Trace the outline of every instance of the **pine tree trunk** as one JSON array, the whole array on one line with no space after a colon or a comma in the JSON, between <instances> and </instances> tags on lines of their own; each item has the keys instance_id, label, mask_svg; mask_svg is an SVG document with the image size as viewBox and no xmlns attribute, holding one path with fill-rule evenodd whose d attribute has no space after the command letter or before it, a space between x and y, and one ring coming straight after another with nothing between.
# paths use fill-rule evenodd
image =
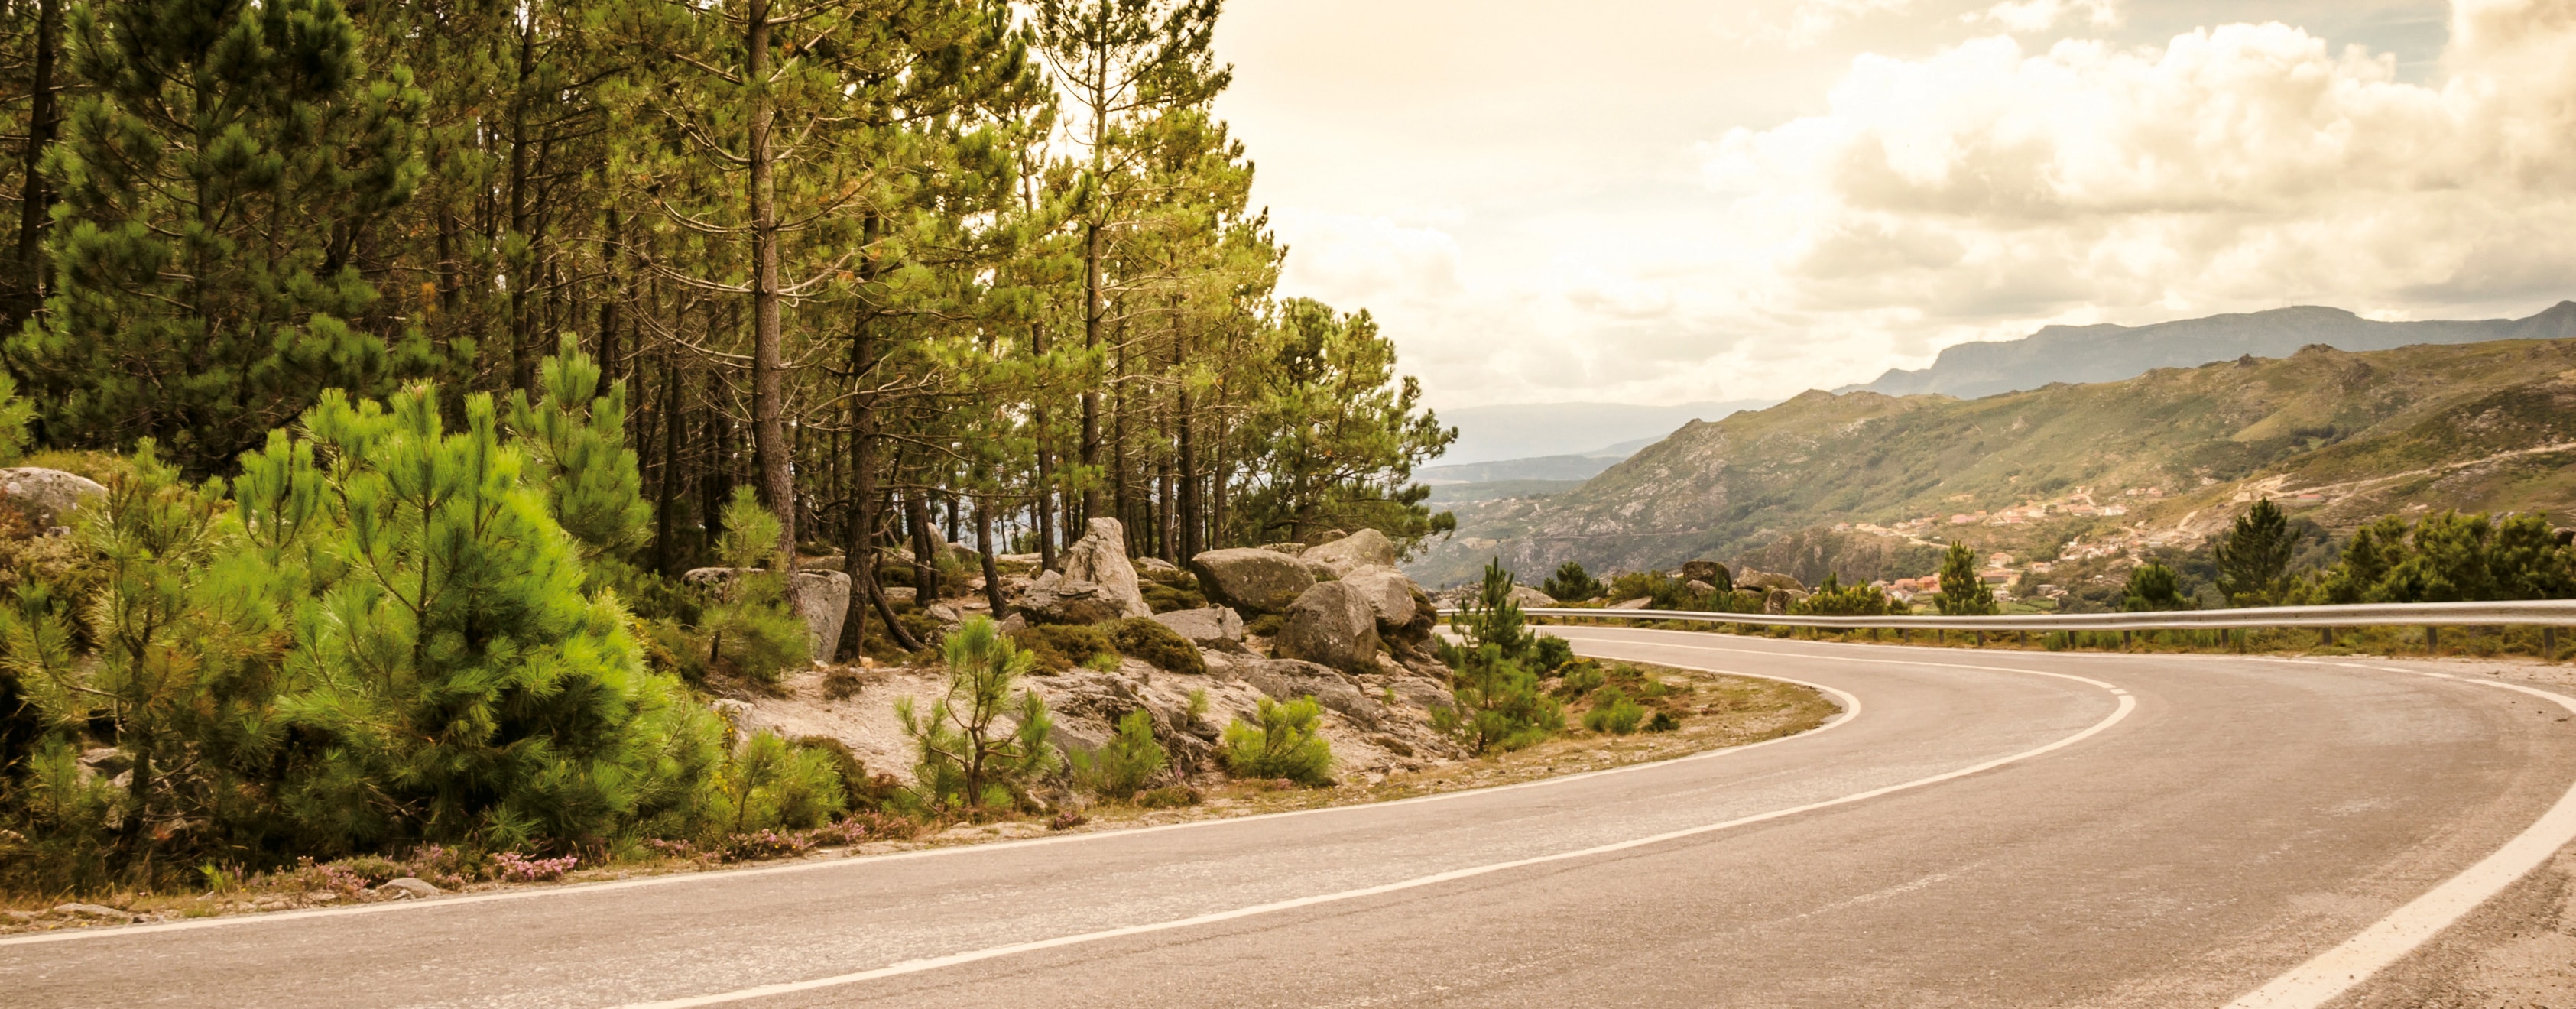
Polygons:
<instances>
[{"instance_id":1,"label":"pine tree trunk","mask_svg":"<svg viewBox=\"0 0 2576 1009\"><path fill-rule=\"evenodd\" d=\"M760 471L760 489L781 525L775 569L792 575L795 569L796 512L791 464L783 423L782 327L779 270L779 224L774 203L774 160L770 142L775 112L765 89L757 85L767 77L771 25L769 0L750 0L747 16L746 78L755 88L746 144L748 207L752 239L752 281L753 335L752 374L754 455ZM797 593L796 581L791 576L786 581L791 605Z\"/></svg>"},{"instance_id":2,"label":"pine tree trunk","mask_svg":"<svg viewBox=\"0 0 2576 1009\"><path fill-rule=\"evenodd\" d=\"M986 596L992 618L999 621L1008 614L1002 591L988 499L978 496L974 506L978 550L981 554L981 564Z\"/></svg>"},{"instance_id":3,"label":"pine tree trunk","mask_svg":"<svg viewBox=\"0 0 2576 1009\"><path fill-rule=\"evenodd\" d=\"M910 528L914 555L916 604L925 608L941 597L938 567L936 563L937 550L933 543L936 533L924 491L917 488L904 491L903 501Z\"/></svg>"},{"instance_id":4,"label":"pine tree trunk","mask_svg":"<svg viewBox=\"0 0 2576 1009\"><path fill-rule=\"evenodd\" d=\"M27 135L22 157L21 213L15 251L12 304L0 306L0 332L15 333L20 322L33 314L42 301L46 287L46 267L42 259L42 242L53 199L40 167L43 155L53 144L60 119L54 84L57 43L61 24L61 0L38 0Z\"/></svg>"},{"instance_id":5,"label":"pine tree trunk","mask_svg":"<svg viewBox=\"0 0 2576 1009\"><path fill-rule=\"evenodd\" d=\"M1180 541L1178 563L1185 563L1205 549L1203 522L1204 503L1201 498L1201 488L1190 394L1185 386L1177 396L1176 424L1178 440L1180 492Z\"/></svg>"},{"instance_id":6,"label":"pine tree trunk","mask_svg":"<svg viewBox=\"0 0 2576 1009\"><path fill-rule=\"evenodd\" d=\"M1082 494L1080 520L1068 524L1077 528L1087 527L1088 519L1099 512L1098 472L1102 445L1098 391L1088 384L1080 396L1082 416L1081 461L1089 476ZM1086 350L1096 353L1099 349L1105 306L1101 291L1103 274L1100 226L1096 220L1087 226L1085 252L1085 300L1084 317Z\"/></svg>"},{"instance_id":7,"label":"pine tree trunk","mask_svg":"<svg viewBox=\"0 0 2576 1009\"><path fill-rule=\"evenodd\" d=\"M601 256L606 278L607 289L598 306L597 334L594 341L596 358L601 372L601 388L603 392L617 381L620 354L619 309L623 293L621 279L621 222L615 208L611 206L604 211L607 242Z\"/></svg>"},{"instance_id":8,"label":"pine tree trunk","mask_svg":"<svg viewBox=\"0 0 2576 1009\"><path fill-rule=\"evenodd\" d=\"M680 371L675 353L666 350L663 361L664 371L662 412L663 427L662 468L657 493L655 552L655 568L665 577L675 577L674 536L675 507L681 479L682 444L686 430Z\"/></svg>"},{"instance_id":9,"label":"pine tree trunk","mask_svg":"<svg viewBox=\"0 0 2576 1009\"><path fill-rule=\"evenodd\" d=\"M509 234L527 236L530 212L528 195L529 157L526 127L529 81L533 73L534 17L522 22L510 116ZM511 386L535 394L535 348L527 294L534 282L529 263L535 243L526 239L509 259Z\"/></svg>"}]
</instances>

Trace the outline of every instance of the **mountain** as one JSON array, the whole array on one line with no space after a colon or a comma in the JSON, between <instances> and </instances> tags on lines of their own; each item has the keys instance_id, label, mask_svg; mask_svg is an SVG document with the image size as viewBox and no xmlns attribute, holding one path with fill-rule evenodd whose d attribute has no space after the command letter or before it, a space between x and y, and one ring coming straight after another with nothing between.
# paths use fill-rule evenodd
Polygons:
<instances>
[{"instance_id":1,"label":"mountain","mask_svg":"<svg viewBox=\"0 0 2576 1009\"><path fill-rule=\"evenodd\" d=\"M1833 554L1846 574L1867 576L1921 563L1928 544L1960 535L1979 546L2053 558L2073 536L2092 542L2144 542L2207 534L2255 494L2279 498L2297 514L2337 529L2408 507L2576 509L2576 339L2416 345L2361 354L2315 345L2274 360L2250 356L2191 368L2161 368L2115 383L2065 384L1981 398L1811 391L1770 409L1690 424L1570 491L1458 504L1459 531L1407 566L1427 586L1457 585L1493 556L1533 582L1566 559L1597 572L1674 566L1694 556L1733 560Z\"/></svg>"},{"instance_id":2,"label":"mountain","mask_svg":"<svg viewBox=\"0 0 2576 1009\"><path fill-rule=\"evenodd\" d=\"M1509 404L1438 410L1440 422L1458 427L1461 435L1438 461L1445 466L1569 455L1589 455L1615 451L1617 443L1657 440L1692 419L1719 419L1740 410L1767 407L1778 400L1744 400L1721 402L1698 402L1667 406L1608 403Z\"/></svg>"},{"instance_id":3,"label":"mountain","mask_svg":"<svg viewBox=\"0 0 2576 1009\"><path fill-rule=\"evenodd\" d=\"M2459 344L2505 339L2556 339L2576 337L2576 302L2564 302L2526 319L2391 322L2365 319L2342 309L2308 306L2217 316L2133 327L2113 325L2050 326L2020 340L1961 344L1943 350L1930 368L1888 371L1870 383L1836 389L1900 395L1936 393L1968 398L2036 388L2055 382L2106 382L2129 378L2158 367L2187 367L2244 356L2285 357L2304 346L2320 344L2348 351L2375 351L2417 344Z\"/></svg>"}]
</instances>

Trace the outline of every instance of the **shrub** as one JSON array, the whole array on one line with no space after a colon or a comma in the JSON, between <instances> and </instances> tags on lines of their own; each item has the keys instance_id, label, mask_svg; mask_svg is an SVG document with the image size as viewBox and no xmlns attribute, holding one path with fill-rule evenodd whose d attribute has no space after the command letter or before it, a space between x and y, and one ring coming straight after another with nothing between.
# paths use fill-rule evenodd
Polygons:
<instances>
[{"instance_id":1,"label":"shrub","mask_svg":"<svg viewBox=\"0 0 2576 1009\"><path fill-rule=\"evenodd\" d=\"M1239 720L1225 729L1220 741L1229 773L1239 778L1283 779L1309 786L1331 785L1329 774L1333 760L1328 742L1320 735L1321 709L1311 696L1282 704L1266 697L1259 701L1256 723Z\"/></svg>"},{"instance_id":2,"label":"shrub","mask_svg":"<svg viewBox=\"0 0 2576 1009\"><path fill-rule=\"evenodd\" d=\"M1072 777L1077 787L1097 796L1119 799L1131 798L1168 765L1168 751L1154 738L1152 714L1139 708L1120 719L1111 741L1095 750L1073 752L1069 755Z\"/></svg>"},{"instance_id":3,"label":"shrub","mask_svg":"<svg viewBox=\"0 0 2576 1009\"><path fill-rule=\"evenodd\" d=\"M558 879L576 867L579 861L578 856L569 855L553 858L532 858L513 851L503 851L492 855L491 864L495 878L505 882L540 882Z\"/></svg>"},{"instance_id":4,"label":"shrub","mask_svg":"<svg viewBox=\"0 0 2576 1009\"><path fill-rule=\"evenodd\" d=\"M2178 577L2171 568L2156 562L2149 562L2132 569L2124 587L2122 601L2124 610L2134 612L2190 609L2190 602L2181 595Z\"/></svg>"},{"instance_id":5,"label":"shrub","mask_svg":"<svg viewBox=\"0 0 2576 1009\"><path fill-rule=\"evenodd\" d=\"M1152 809L1179 808L1196 805L1203 799L1196 789L1184 784L1175 784L1141 792L1136 795L1134 803L1141 808Z\"/></svg>"},{"instance_id":6,"label":"shrub","mask_svg":"<svg viewBox=\"0 0 2576 1009\"><path fill-rule=\"evenodd\" d=\"M1111 636L1118 652L1140 659L1169 672L1204 675L1207 670L1204 658L1194 644L1169 627L1151 618L1128 618L1115 624Z\"/></svg>"},{"instance_id":7,"label":"shrub","mask_svg":"<svg viewBox=\"0 0 2576 1009\"><path fill-rule=\"evenodd\" d=\"M1647 717L1647 710L1633 700L1623 691L1615 687L1603 689L1595 698L1593 706L1584 717L1584 725L1590 730L1617 735L1625 735L1634 732Z\"/></svg>"},{"instance_id":8,"label":"shrub","mask_svg":"<svg viewBox=\"0 0 2576 1009\"><path fill-rule=\"evenodd\" d=\"M929 807L977 809L1014 806L1026 799L1029 785L1058 766L1059 755L1051 739L1053 724L1042 700L1034 690L1022 691L1014 704L1010 688L1030 669L1033 659L1000 634L988 616L970 618L942 644L950 676L946 696L934 701L926 714L917 714L912 697L897 699L898 720L919 751L915 789Z\"/></svg>"},{"instance_id":9,"label":"shrub","mask_svg":"<svg viewBox=\"0 0 2576 1009\"><path fill-rule=\"evenodd\" d=\"M1252 617L1246 621L1245 631L1248 636L1275 637L1284 625L1284 618L1281 614L1263 613Z\"/></svg>"},{"instance_id":10,"label":"shrub","mask_svg":"<svg viewBox=\"0 0 2576 1009\"><path fill-rule=\"evenodd\" d=\"M828 699L836 701L858 695L864 689L865 681L857 669L845 666L834 668L827 672L822 683L823 692Z\"/></svg>"},{"instance_id":11,"label":"shrub","mask_svg":"<svg viewBox=\"0 0 2576 1009\"><path fill-rule=\"evenodd\" d=\"M1564 700L1578 700L1605 684L1605 675L1599 664L1590 660L1583 660L1559 668L1559 684L1550 694Z\"/></svg>"},{"instance_id":12,"label":"shrub","mask_svg":"<svg viewBox=\"0 0 2576 1009\"><path fill-rule=\"evenodd\" d=\"M793 746L777 734L765 730L751 734L714 777L706 807L724 835L733 836L770 830L811 828L827 821L846 808L841 757L820 746Z\"/></svg>"},{"instance_id":13,"label":"shrub","mask_svg":"<svg viewBox=\"0 0 2576 1009\"><path fill-rule=\"evenodd\" d=\"M1569 560L1563 563L1541 586L1541 590L1551 597L1561 601L1570 602L1588 600L1601 595L1605 588L1597 579L1593 578L1579 562Z\"/></svg>"},{"instance_id":14,"label":"shrub","mask_svg":"<svg viewBox=\"0 0 2576 1009\"><path fill-rule=\"evenodd\" d=\"M1880 589L1867 585L1842 586L1837 575L1830 572L1811 596L1791 606L1791 612L1802 615L1839 616L1877 616L1889 614L1891 605L1889 597Z\"/></svg>"},{"instance_id":15,"label":"shrub","mask_svg":"<svg viewBox=\"0 0 2576 1009\"><path fill-rule=\"evenodd\" d=\"M1664 732L1677 730L1680 726L1680 719L1669 711L1657 710L1644 728L1647 732Z\"/></svg>"},{"instance_id":16,"label":"shrub","mask_svg":"<svg viewBox=\"0 0 2576 1009\"><path fill-rule=\"evenodd\" d=\"M1542 676L1551 674L1559 668L1573 661L1575 657L1570 642L1560 637L1540 635L1533 646L1533 664Z\"/></svg>"}]
</instances>

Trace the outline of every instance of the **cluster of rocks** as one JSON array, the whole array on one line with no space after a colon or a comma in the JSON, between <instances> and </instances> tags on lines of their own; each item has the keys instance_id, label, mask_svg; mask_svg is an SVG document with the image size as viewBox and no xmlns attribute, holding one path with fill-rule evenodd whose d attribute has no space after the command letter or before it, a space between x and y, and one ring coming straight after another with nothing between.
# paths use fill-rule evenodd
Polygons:
<instances>
[{"instance_id":1,"label":"cluster of rocks","mask_svg":"<svg viewBox=\"0 0 2576 1009\"><path fill-rule=\"evenodd\" d=\"M1005 575L1006 631L1149 617L1197 648L1207 667L1205 676L1168 672L1131 657L1114 669L1077 668L1031 680L1047 700L1064 742L1077 747L1105 743L1118 719L1145 710L1177 768L1212 771L1222 728L1236 717L1251 717L1261 700L1312 697L1325 710L1326 729L1346 774L1405 768L1457 754L1456 744L1431 727L1432 710L1449 702L1448 671L1434 653L1435 604L1422 588L1396 569L1396 544L1373 529L1312 545L1288 544L1206 551L1190 559L1187 569L1153 558L1129 558L1122 524L1106 518L1091 520L1084 536L1061 553L1057 566L1028 577ZM1154 612L1145 595L1150 582L1185 587L1206 597L1208 606ZM1008 556L1014 567L1036 558Z\"/></svg>"}]
</instances>

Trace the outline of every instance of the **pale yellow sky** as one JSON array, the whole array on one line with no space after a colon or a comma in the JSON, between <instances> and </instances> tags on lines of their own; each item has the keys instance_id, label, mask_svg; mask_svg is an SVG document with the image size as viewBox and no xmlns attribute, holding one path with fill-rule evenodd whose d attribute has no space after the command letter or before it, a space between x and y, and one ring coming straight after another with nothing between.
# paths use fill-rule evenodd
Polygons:
<instances>
[{"instance_id":1,"label":"pale yellow sky","mask_svg":"<svg viewBox=\"0 0 2576 1009\"><path fill-rule=\"evenodd\" d=\"M1219 55L1236 66L1236 86L1219 104L1261 167L1256 192L1292 249L1284 289L1377 313L1439 406L1535 401L1674 402L1784 396L1921 364L1951 342L2019 336L2047 322L2144 322L2297 303L2326 303L2388 317L2524 315L2576 293L2576 129L2576 0L2201 2L2197 0L1780 0L1764 3L1536 3L1523 0L1233 0L1220 24Z\"/></svg>"}]
</instances>

